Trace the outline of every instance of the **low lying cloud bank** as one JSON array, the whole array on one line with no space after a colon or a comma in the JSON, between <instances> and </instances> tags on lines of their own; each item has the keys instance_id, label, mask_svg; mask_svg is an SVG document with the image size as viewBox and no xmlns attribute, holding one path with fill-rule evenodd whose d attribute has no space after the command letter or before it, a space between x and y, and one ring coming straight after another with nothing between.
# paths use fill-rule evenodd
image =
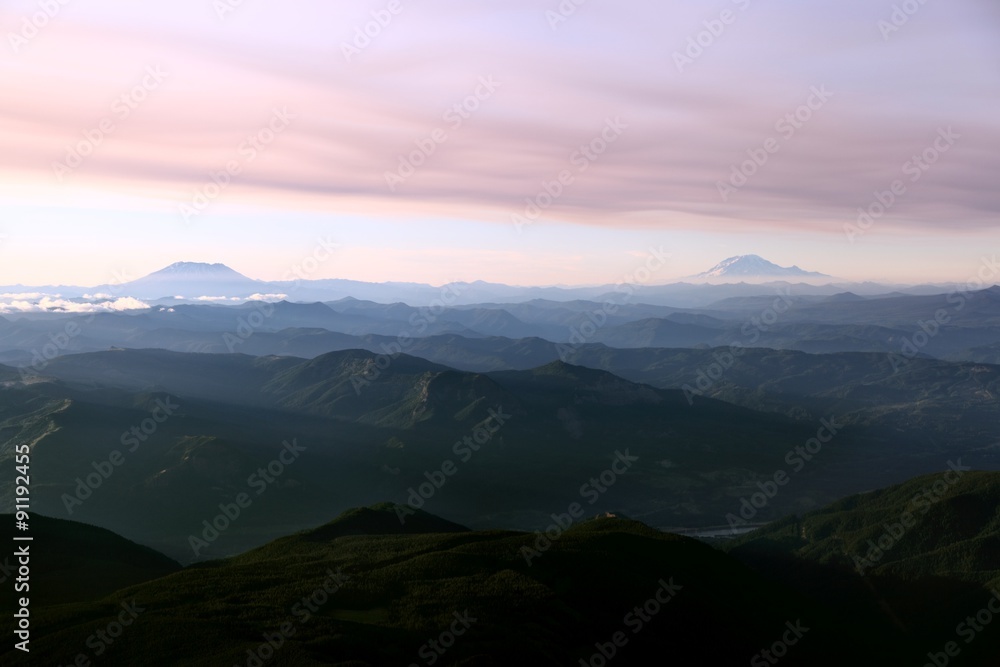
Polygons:
<instances>
[{"instance_id":1,"label":"low lying cloud bank","mask_svg":"<svg viewBox=\"0 0 1000 667\"><path fill-rule=\"evenodd\" d=\"M113 312L148 309L153 307L150 303L133 297L118 297L103 293L85 294L79 298L68 299L59 294L47 294L38 292L0 293L0 314L35 313L90 313ZM284 300L289 295L278 293L256 293L249 296L240 297L220 296L201 296L189 298L175 295L174 300L198 303L210 303L222 305L237 305L252 301L267 301L272 302Z\"/></svg>"},{"instance_id":2,"label":"low lying cloud bank","mask_svg":"<svg viewBox=\"0 0 1000 667\"><path fill-rule=\"evenodd\" d=\"M111 295L91 295L100 299L80 300L71 300L62 298L58 295L46 295L38 293L0 294L0 314L33 313L96 313L148 309L151 305L132 297L107 298Z\"/></svg>"},{"instance_id":3,"label":"low lying cloud bank","mask_svg":"<svg viewBox=\"0 0 1000 667\"><path fill-rule=\"evenodd\" d=\"M243 303L247 301L279 301L287 298L287 294L270 293L266 294L256 293L246 297L208 296L201 296L195 297L189 300L204 302L222 302ZM182 295L173 297L178 300L187 300Z\"/></svg>"}]
</instances>

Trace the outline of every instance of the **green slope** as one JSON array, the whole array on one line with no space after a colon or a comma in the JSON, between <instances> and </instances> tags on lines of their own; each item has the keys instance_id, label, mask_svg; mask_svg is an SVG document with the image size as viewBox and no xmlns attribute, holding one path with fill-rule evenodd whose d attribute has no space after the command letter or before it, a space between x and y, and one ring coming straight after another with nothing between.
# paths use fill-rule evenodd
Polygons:
<instances>
[{"instance_id":1,"label":"green slope","mask_svg":"<svg viewBox=\"0 0 1000 667\"><path fill-rule=\"evenodd\" d=\"M249 655L263 653L273 665L494 665L499 664L574 665L610 648L617 634L614 665L660 665L665 658L687 664L744 665L797 624L806 631L782 662L792 665L884 665L898 647L899 635L868 617L843 619L790 589L767 582L730 557L694 540L657 532L629 519L605 518L581 522L544 544L536 534L495 531L400 532L389 528L397 510L388 504L354 511L321 528L287 537L235 558L192 566L167 578L122 589L95 603L35 609L31 664L63 664L79 654L94 658L92 634L115 620L127 600L143 611L111 645L102 645L101 665L169 664L204 665L254 664ZM5 645L0 658L6 665L30 664ZM420 516L429 530L452 527L429 516ZM450 648L439 655L429 642L443 640ZM264 637L282 645L272 658ZM525 549L538 549L529 565ZM873 647L858 657L857 646ZM452 642L446 633L462 631Z\"/></svg>"},{"instance_id":2,"label":"green slope","mask_svg":"<svg viewBox=\"0 0 1000 667\"><path fill-rule=\"evenodd\" d=\"M728 552L772 580L798 588L848 614L858 611L858 600L868 595L882 615L913 637L912 645L938 652L947 641L956 641L969 664L995 664L1000 654L1000 624L984 624L983 631L972 638L967 634L981 611L984 619L1000 606L1000 473L946 470L937 474L920 477L896 486L843 499L823 509L780 521L724 545Z\"/></svg>"}]
</instances>

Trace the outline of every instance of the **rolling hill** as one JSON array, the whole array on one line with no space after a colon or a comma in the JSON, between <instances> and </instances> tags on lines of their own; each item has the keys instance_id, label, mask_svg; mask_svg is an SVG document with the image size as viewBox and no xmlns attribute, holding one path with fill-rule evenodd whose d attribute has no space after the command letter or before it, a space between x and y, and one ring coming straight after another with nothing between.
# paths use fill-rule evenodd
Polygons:
<instances>
[{"instance_id":1,"label":"rolling hill","mask_svg":"<svg viewBox=\"0 0 1000 667\"><path fill-rule=\"evenodd\" d=\"M893 656L903 637L877 617L840 618L792 589L771 584L728 556L694 540L658 532L621 517L582 520L543 544L536 534L505 531L470 532L424 514L421 529L401 532L392 504L354 510L321 527L285 537L234 558L189 567L168 577L129 586L93 602L35 607L31 659L6 645L0 652L4 664L58 664L82 655L108 665L134 665L153 652L161 663L193 665L244 664L378 666L392 664L499 665L517 661L540 665L565 665L610 656L620 665L646 665L667 655L693 656L713 665L743 665L785 637L794 643L785 665L878 665ZM137 614L111 641L93 639L96 631L120 620L123 601ZM857 645L871 646L862 658L855 655Z\"/></svg>"}]
</instances>

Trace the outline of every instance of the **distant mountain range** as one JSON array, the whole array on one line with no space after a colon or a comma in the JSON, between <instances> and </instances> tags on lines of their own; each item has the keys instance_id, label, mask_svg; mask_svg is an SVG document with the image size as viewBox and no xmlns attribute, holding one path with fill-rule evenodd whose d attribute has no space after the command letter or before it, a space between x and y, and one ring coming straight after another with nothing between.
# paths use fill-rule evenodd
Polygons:
<instances>
[{"instance_id":1,"label":"distant mountain range","mask_svg":"<svg viewBox=\"0 0 1000 667\"><path fill-rule=\"evenodd\" d=\"M654 278L644 283L637 280L626 287L621 284L568 287L516 286L482 281L449 283L441 286L404 282L373 283L344 279L304 279L272 281L256 280L219 263L178 262L139 279L95 286L34 286L16 285L0 286L0 291L21 305L15 307L0 300L0 313L43 311L40 301L46 295L77 302L73 304L46 303L44 309L49 312L90 312L78 304L101 304L108 300L129 297L151 305L168 306L184 303L239 303L253 299L273 301L284 299L294 302L327 302L350 298L384 304L403 303L412 306L523 303L539 300L558 302L586 301L619 303L639 303L680 308L702 308L724 299L751 297L784 289L800 296L830 297L849 293L857 298L897 294L924 295L945 293L957 287L951 284L905 286L867 282L859 283L841 282L825 274L803 270L796 266L781 267L755 255L743 255L727 259L709 270L680 282L657 285ZM131 308L142 308L142 302L124 305ZM25 308L29 301L36 305Z\"/></svg>"},{"instance_id":2,"label":"distant mountain range","mask_svg":"<svg viewBox=\"0 0 1000 667\"><path fill-rule=\"evenodd\" d=\"M245 299L185 303L172 300L145 301L123 312L16 311L0 317L0 363L36 367L58 354L106 350L110 347L171 349L175 351L286 355L309 358L336 350L365 349L376 352L398 348L433 361L476 371L527 368L557 359L569 360L594 348L647 349L724 347L734 345L816 353L867 352L906 354L960 361L1000 364L1000 287L953 295L862 297L852 293L803 296L795 288L746 285L694 286L701 299L737 293L700 309L622 302L609 313L602 302L586 300L560 301L538 299L525 302L489 303L432 308L396 303L383 304L353 298L307 303ZM944 324L927 324L927 318L943 308Z\"/></svg>"}]
</instances>

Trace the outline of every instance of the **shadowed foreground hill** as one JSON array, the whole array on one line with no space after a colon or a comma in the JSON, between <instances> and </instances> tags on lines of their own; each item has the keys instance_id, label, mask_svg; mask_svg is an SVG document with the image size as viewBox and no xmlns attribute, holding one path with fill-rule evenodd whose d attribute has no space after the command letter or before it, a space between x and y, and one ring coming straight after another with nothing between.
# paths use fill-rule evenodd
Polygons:
<instances>
[{"instance_id":1,"label":"shadowed foreground hill","mask_svg":"<svg viewBox=\"0 0 1000 667\"><path fill-rule=\"evenodd\" d=\"M851 569L863 574L888 575L910 578L937 575L945 575L980 585L1000 585L1000 473L961 470L956 462L955 468L936 475L922 476L900 485L850 497L799 518L791 517L767 526L733 542L728 550L735 554L787 553L817 563Z\"/></svg>"},{"instance_id":2,"label":"shadowed foreground hill","mask_svg":"<svg viewBox=\"0 0 1000 667\"><path fill-rule=\"evenodd\" d=\"M101 665L499 665L503 664L556 665L603 664L599 652L614 653L614 665L686 664L743 665L784 637L793 639L782 665L890 665L897 634L865 616L841 618L786 588L768 583L729 556L697 541L656 531L636 522L612 517L581 522L547 542L537 534L498 531L470 532L419 512L406 520L448 532L414 533L398 523L396 506L382 505L349 512L321 528L286 537L235 558L190 567L169 577L126 588L95 603L35 608L31 664L69 664L80 654L95 658L93 645L102 646ZM125 601L139 614L110 645L87 639L117 619ZM5 647L3 664L29 664L28 658Z\"/></svg>"},{"instance_id":3,"label":"shadowed foreground hill","mask_svg":"<svg viewBox=\"0 0 1000 667\"><path fill-rule=\"evenodd\" d=\"M868 595L888 619L915 638L914 644L928 652L940 651L946 641L956 641L966 662L957 661L953 664L1000 664L1000 573L1000 473L968 471L956 465L950 470L917 478L900 485L847 498L820 510L781 520L727 544L725 550L771 580L799 589L847 613L857 613L859 600Z\"/></svg>"},{"instance_id":4,"label":"shadowed foreground hill","mask_svg":"<svg viewBox=\"0 0 1000 667\"><path fill-rule=\"evenodd\" d=\"M34 605L49 605L98 599L120 588L165 576L181 569L179 564L154 550L137 544L105 529L81 523L31 514L29 518L31 541L29 550L32 573L45 573L42 577L30 580L30 597ZM24 543L14 543L11 538L16 534L14 514L0 514L5 543L17 547ZM2 561L4 575L18 567L11 548ZM5 610L14 607L15 596L4 594L0 607Z\"/></svg>"}]
</instances>

